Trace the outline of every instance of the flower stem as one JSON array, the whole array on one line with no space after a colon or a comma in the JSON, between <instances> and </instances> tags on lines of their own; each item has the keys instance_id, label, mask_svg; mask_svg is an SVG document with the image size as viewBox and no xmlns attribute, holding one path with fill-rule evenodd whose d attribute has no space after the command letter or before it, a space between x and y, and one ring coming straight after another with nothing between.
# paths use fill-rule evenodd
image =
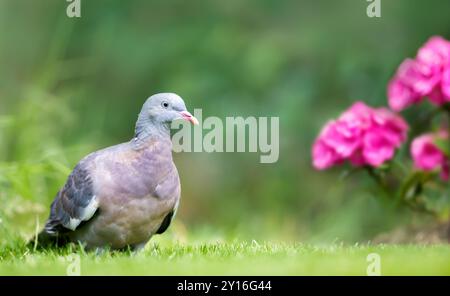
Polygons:
<instances>
[{"instance_id":1,"label":"flower stem","mask_svg":"<svg viewBox=\"0 0 450 296\"><path fill-rule=\"evenodd\" d=\"M387 195L389 195L389 189L384 179L381 175L376 172L375 168L374 168L370 166L365 166L367 173L368 171L369 176L371 176L374 181L375 179L375 181L386 194Z\"/></svg>"},{"instance_id":2,"label":"flower stem","mask_svg":"<svg viewBox=\"0 0 450 296\"><path fill-rule=\"evenodd\" d=\"M420 130L420 128L424 126L428 126L435 116L437 116L443 112L444 112L448 115L449 119L449 125L450 123L450 103L442 104L439 108L435 108L417 120L417 121L413 126L413 130Z\"/></svg>"}]
</instances>

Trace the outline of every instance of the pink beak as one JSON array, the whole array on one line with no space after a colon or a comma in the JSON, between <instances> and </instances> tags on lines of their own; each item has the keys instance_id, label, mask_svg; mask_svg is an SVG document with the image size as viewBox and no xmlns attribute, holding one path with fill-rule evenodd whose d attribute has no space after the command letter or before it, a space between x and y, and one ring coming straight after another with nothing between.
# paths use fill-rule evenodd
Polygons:
<instances>
[{"instance_id":1,"label":"pink beak","mask_svg":"<svg viewBox=\"0 0 450 296\"><path fill-rule=\"evenodd\" d=\"M183 119L188 121L192 123L194 125L198 125L199 123L199 122L190 112L186 111L183 111L179 113L182 115Z\"/></svg>"}]
</instances>

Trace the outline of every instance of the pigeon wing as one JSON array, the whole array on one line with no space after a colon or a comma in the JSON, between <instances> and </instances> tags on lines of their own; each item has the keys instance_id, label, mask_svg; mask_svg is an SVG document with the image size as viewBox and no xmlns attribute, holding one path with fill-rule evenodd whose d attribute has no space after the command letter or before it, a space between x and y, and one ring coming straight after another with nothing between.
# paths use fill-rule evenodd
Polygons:
<instances>
[{"instance_id":1,"label":"pigeon wing","mask_svg":"<svg viewBox=\"0 0 450 296\"><path fill-rule=\"evenodd\" d=\"M87 221L92 218L98 208L98 202L94 193L93 187L93 183L88 170L84 167L83 163L79 163L69 176L67 181L63 188L58 193L51 206L50 216L45 227L45 231L51 235L55 235L66 232L70 230L75 230L83 221Z\"/></svg>"}]
</instances>

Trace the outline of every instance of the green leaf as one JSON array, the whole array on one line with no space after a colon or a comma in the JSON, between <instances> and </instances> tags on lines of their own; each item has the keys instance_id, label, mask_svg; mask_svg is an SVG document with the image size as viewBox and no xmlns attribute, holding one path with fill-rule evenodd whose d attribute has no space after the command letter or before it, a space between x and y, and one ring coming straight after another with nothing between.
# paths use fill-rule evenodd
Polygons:
<instances>
[{"instance_id":1,"label":"green leaf","mask_svg":"<svg viewBox=\"0 0 450 296\"><path fill-rule=\"evenodd\" d=\"M421 184L426 180L427 176L428 175L424 172L420 171L414 171L405 179L400 188L399 193L399 200L409 200L414 198L417 193L417 191L420 187Z\"/></svg>"},{"instance_id":2,"label":"green leaf","mask_svg":"<svg viewBox=\"0 0 450 296\"><path fill-rule=\"evenodd\" d=\"M450 156L450 142L448 139L444 139L440 138L434 140L434 143L438 148L440 150L448 157Z\"/></svg>"}]
</instances>

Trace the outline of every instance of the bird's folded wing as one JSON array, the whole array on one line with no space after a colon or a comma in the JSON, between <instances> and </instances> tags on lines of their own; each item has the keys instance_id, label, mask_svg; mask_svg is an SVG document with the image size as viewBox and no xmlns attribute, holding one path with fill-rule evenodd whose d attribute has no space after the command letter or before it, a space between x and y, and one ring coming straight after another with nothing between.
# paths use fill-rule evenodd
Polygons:
<instances>
[{"instance_id":1,"label":"bird's folded wing","mask_svg":"<svg viewBox=\"0 0 450 296\"><path fill-rule=\"evenodd\" d=\"M78 164L70 175L65 185L56 197L51 206L50 216L46 224L45 229L47 233L56 235L56 234L70 230L74 230L79 226L82 221L86 221L92 218L98 208L98 202L94 193L92 180L87 169L86 170L82 163Z\"/></svg>"}]
</instances>

